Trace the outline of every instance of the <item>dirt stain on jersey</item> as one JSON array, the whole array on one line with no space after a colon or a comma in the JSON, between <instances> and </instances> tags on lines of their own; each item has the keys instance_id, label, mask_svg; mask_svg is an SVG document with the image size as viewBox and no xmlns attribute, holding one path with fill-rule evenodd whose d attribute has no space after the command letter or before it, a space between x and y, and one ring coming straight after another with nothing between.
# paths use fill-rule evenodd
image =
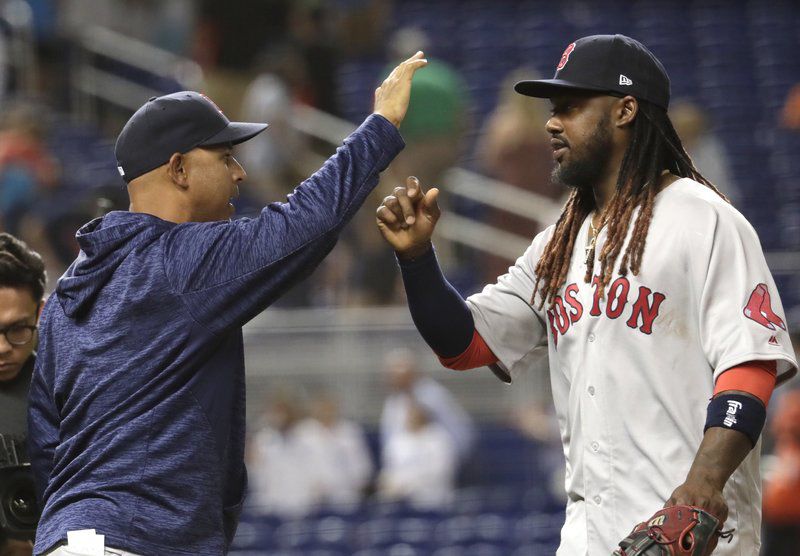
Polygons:
<instances>
[{"instance_id":1,"label":"dirt stain on jersey","mask_svg":"<svg viewBox=\"0 0 800 556\"><path fill-rule=\"evenodd\" d=\"M685 320L678 314L678 310L666 310L657 316L654 322L654 327L658 329L660 333L670 333L681 339L688 339L689 335Z\"/></svg>"}]
</instances>

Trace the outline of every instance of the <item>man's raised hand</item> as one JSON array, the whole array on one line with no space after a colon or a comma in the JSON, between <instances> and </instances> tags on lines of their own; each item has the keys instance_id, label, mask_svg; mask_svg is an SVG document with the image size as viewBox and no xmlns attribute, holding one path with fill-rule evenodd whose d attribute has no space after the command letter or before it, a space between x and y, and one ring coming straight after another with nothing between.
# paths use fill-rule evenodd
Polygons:
<instances>
[{"instance_id":1,"label":"man's raised hand","mask_svg":"<svg viewBox=\"0 0 800 556\"><path fill-rule=\"evenodd\" d=\"M375 91L374 112L384 117L397 127L399 127L406 114L409 102L412 77L417 69L425 66L427 62L422 51L418 51L415 55L398 65Z\"/></svg>"},{"instance_id":2,"label":"man's raised hand","mask_svg":"<svg viewBox=\"0 0 800 556\"><path fill-rule=\"evenodd\" d=\"M400 258L408 259L415 258L430 249L432 235L440 215L437 199L439 191L436 187L424 192L417 178L408 176L405 186L396 187L391 195L386 197L376 211L376 219L378 227L386 241L394 248Z\"/></svg>"}]
</instances>

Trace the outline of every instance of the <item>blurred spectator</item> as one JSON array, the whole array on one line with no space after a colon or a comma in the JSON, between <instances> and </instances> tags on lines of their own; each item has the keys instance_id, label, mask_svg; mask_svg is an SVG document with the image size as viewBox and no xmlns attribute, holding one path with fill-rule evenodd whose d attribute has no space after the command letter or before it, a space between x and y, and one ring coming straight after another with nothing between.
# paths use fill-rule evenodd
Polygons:
<instances>
[{"instance_id":1,"label":"blurred spectator","mask_svg":"<svg viewBox=\"0 0 800 556\"><path fill-rule=\"evenodd\" d=\"M393 0L335 0L331 3L335 8L333 15L337 23L338 41L345 57L349 58L370 57L375 57L382 54L385 43L387 28L391 23L390 18Z\"/></svg>"},{"instance_id":2,"label":"blurred spectator","mask_svg":"<svg viewBox=\"0 0 800 556\"><path fill-rule=\"evenodd\" d=\"M232 0L224 3L214 0L196 0L198 23L195 28L191 47L192 57L203 69L204 93L214 99L221 106L227 106L226 113L229 117L240 117L239 111L245 90L254 76L252 71L262 53L276 46L287 43L289 39L288 19L292 0Z\"/></svg>"},{"instance_id":3,"label":"blurred spectator","mask_svg":"<svg viewBox=\"0 0 800 556\"><path fill-rule=\"evenodd\" d=\"M789 129L800 130L800 83L797 83L790 91L785 102L781 115L781 122L782 126Z\"/></svg>"},{"instance_id":4,"label":"blurred spectator","mask_svg":"<svg viewBox=\"0 0 800 556\"><path fill-rule=\"evenodd\" d=\"M498 105L487 118L477 146L477 150L481 166L488 176L513 185L556 200L564 194L563 188L552 181L553 161L549 135L544 128L549 118L546 101L534 101L514 91L513 84L524 79L538 79L536 72L529 68L521 68L512 72L501 84ZM541 227L534 227L531 233L536 233Z\"/></svg>"},{"instance_id":5,"label":"blurred spectator","mask_svg":"<svg viewBox=\"0 0 800 556\"><path fill-rule=\"evenodd\" d=\"M0 101L6 102L8 96L15 87L17 81L14 69L12 66L11 42L9 38L10 30L9 25L4 19L0 18Z\"/></svg>"},{"instance_id":6,"label":"blurred spectator","mask_svg":"<svg viewBox=\"0 0 800 556\"><path fill-rule=\"evenodd\" d=\"M337 83L338 50L335 40L334 18L328 15L328 3L321 0L305 0L301 2L286 0L234 0L223 3L211 0L202 0L199 4L199 24L196 30L192 57L205 69L207 85L215 98L228 99L224 104L237 106L236 97L242 93L241 84L250 80L250 72L264 52L285 54L285 68L292 69L295 80L279 74L289 87L293 98L330 113L339 113L336 103Z\"/></svg>"},{"instance_id":7,"label":"blurred spectator","mask_svg":"<svg viewBox=\"0 0 800 556\"><path fill-rule=\"evenodd\" d=\"M360 283L354 281L352 277L354 267L360 260L360 255L356 256L352 238L359 234L345 233L343 238L325 259L309 281L307 295L307 299L314 307L343 307L359 304L359 299L363 294Z\"/></svg>"},{"instance_id":8,"label":"blurred spectator","mask_svg":"<svg viewBox=\"0 0 800 556\"><path fill-rule=\"evenodd\" d=\"M544 444L559 443L560 439L557 418L551 405L540 402L532 402L524 406L516 408L510 412L510 424L530 439L538 443Z\"/></svg>"},{"instance_id":9,"label":"blurred spectator","mask_svg":"<svg viewBox=\"0 0 800 556\"><path fill-rule=\"evenodd\" d=\"M378 494L380 498L405 500L418 509L442 509L453 500L455 478L458 466L456 448L451 437L444 428L432 420L430 415L419 403L413 402L408 405L404 427L391 437L384 451L384 464L378 480Z\"/></svg>"},{"instance_id":10,"label":"blurred spectator","mask_svg":"<svg viewBox=\"0 0 800 556\"><path fill-rule=\"evenodd\" d=\"M286 518L302 517L312 511L322 501L322 481L316 465L316 450L299 424L302 418L302 409L297 397L286 393L279 393L267 406L264 417L264 421L251 437L248 449L248 465L250 489L254 504L258 511Z\"/></svg>"},{"instance_id":11,"label":"blurred spectator","mask_svg":"<svg viewBox=\"0 0 800 556\"><path fill-rule=\"evenodd\" d=\"M343 237L350 246L346 248L349 255L339 254L341 258L347 257L346 261L349 266L347 275L349 283L342 284L345 288L349 288L346 297L350 305L365 306L383 306L405 302L400 278L396 270L396 259L393 252L382 247L382 239L375 226L374 211L361 210L354 218L352 227L346 231ZM340 244L332 254L335 256L344 247ZM373 206L380 204L380 198L373 198ZM392 180L391 184L396 185Z\"/></svg>"},{"instance_id":12,"label":"blurred spectator","mask_svg":"<svg viewBox=\"0 0 800 556\"><path fill-rule=\"evenodd\" d=\"M456 68L430 55L430 40L419 28L407 27L396 31L389 43L389 55L392 60L404 59L420 50L425 51L429 62L424 71L416 75L407 114L400 129L407 145L393 162L384 176L374 204L379 204L382 197L389 194L395 186L405 183L406 178L411 175L417 176L426 187L443 187L445 173L456 164L462 153L468 128L468 112L469 102L468 87ZM384 305L402 302L404 294L396 268L396 260L393 253L385 249L380 234L375 232L374 213L362 211L356 218L347 238L353 243L353 249L359 256L355 258L352 279L358 291L351 299L362 305ZM456 258L449 243L440 243L437 247L440 258L447 260ZM445 189L439 198L440 205L446 205L449 200ZM387 66L381 78L392 68Z\"/></svg>"},{"instance_id":13,"label":"blurred spectator","mask_svg":"<svg viewBox=\"0 0 800 556\"><path fill-rule=\"evenodd\" d=\"M549 135L544 128L549 116L546 102L531 99L515 92L513 86L519 80L539 78L534 69L521 68L511 73L503 82L499 91L499 103L487 119L476 148L481 168L488 176L516 187L556 200L565 195L567 191L552 180L553 161ZM496 209L490 211L486 218L488 223L505 231L530 238L553 222L538 222ZM483 281L493 281L507 270L511 262L503 257L488 255L483 270Z\"/></svg>"},{"instance_id":14,"label":"blurred spectator","mask_svg":"<svg viewBox=\"0 0 800 556\"><path fill-rule=\"evenodd\" d=\"M705 111L688 99L672 101L669 113L675 129L682 141L696 168L735 204L740 196L737 186L732 180L728 159L724 146L714 133Z\"/></svg>"},{"instance_id":15,"label":"blurred spectator","mask_svg":"<svg viewBox=\"0 0 800 556\"><path fill-rule=\"evenodd\" d=\"M548 493L552 499L567 503L567 497L564 489L565 471L563 448L561 444L557 417L551 404L541 401L529 400L526 404L512 409L509 415L510 426L522 433L536 448L531 459L535 460L541 474L537 480L537 489L541 494Z\"/></svg>"},{"instance_id":16,"label":"blurred spectator","mask_svg":"<svg viewBox=\"0 0 800 556\"><path fill-rule=\"evenodd\" d=\"M247 87L242 104L242 117L251 121L261 121L270 123L269 131L238 147L242 160L248 171L249 181L253 186L247 192L259 206L283 196L291 190L296 183L306 175L309 164L304 164L308 157L308 143L305 137L290 124L296 99L287 81L292 79L291 72L296 70L283 71L286 67L278 61L279 56L293 67L292 61L298 58L284 48L264 55L259 74Z\"/></svg>"},{"instance_id":17,"label":"blurred spectator","mask_svg":"<svg viewBox=\"0 0 800 556\"><path fill-rule=\"evenodd\" d=\"M57 12L61 31L68 36L78 35L87 28L87 23L108 28L122 34L170 51L180 55L188 55L196 20L197 4L194 0L70 0L66 2L59 2Z\"/></svg>"},{"instance_id":18,"label":"blurred spectator","mask_svg":"<svg viewBox=\"0 0 800 556\"><path fill-rule=\"evenodd\" d=\"M30 556L32 553L32 548L30 543L19 541L9 541L9 544L0 552L0 556Z\"/></svg>"},{"instance_id":19,"label":"blurred spectator","mask_svg":"<svg viewBox=\"0 0 800 556\"><path fill-rule=\"evenodd\" d=\"M302 435L315 452L315 472L319 477L320 496L323 503L333 506L349 506L360 502L373 473L373 465L362 428L355 422L340 417L338 403L328 395L320 395L311 402L311 416L300 424L298 434Z\"/></svg>"},{"instance_id":20,"label":"blurred spectator","mask_svg":"<svg viewBox=\"0 0 800 556\"><path fill-rule=\"evenodd\" d=\"M260 52L271 45L285 41L288 35L288 19L292 0L231 0L227 2L220 2L216 0L201 0L197 2L198 22L193 43L193 57L207 71L218 67L230 70L245 71L250 68Z\"/></svg>"},{"instance_id":21,"label":"blurred spectator","mask_svg":"<svg viewBox=\"0 0 800 556\"><path fill-rule=\"evenodd\" d=\"M431 378L419 375L416 359L411 351L406 349L398 349L387 354L384 364L391 392L384 403L381 419L381 436L384 464L387 460L389 447L392 443L395 436L406 433L413 406L418 405L425 411L431 421L440 426L452 440L459 463L463 464L470 454L474 443L475 431L471 419L447 389Z\"/></svg>"},{"instance_id":22,"label":"blurred spectator","mask_svg":"<svg viewBox=\"0 0 800 556\"><path fill-rule=\"evenodd\" d=\"M408 111L400 129L407 146L395 159L385 174L383 196L390 194L393 187L404 184L407 177L412 175L419 178L424 187L443 187L445 173L456 165L464 149L468 122L469 95L466 83L456 68L431 55L428 36L418 28L409 27L398 30L392 37L389 44L389 56L392 61L406 58L420 50L424 51L429 62L424 71L417 74L412 89ZM368 300L383 304L396 302L403 298L397 296L396 263L393 254L387 254L379 235L364 231L358 245L359 258L356 279L368 293ZM447 242L436 244L440 259L471 275L471 270L462 252L456 250L457 246ZM446 208L451 201L445 188L437 201ZM385 67L381 80L391 69L391 64Z\"/></svg>"},{"instance_id":23,"label":"blurred spectator","mask_svg":"<svg viewBox=\"0 0 800 556\"><path fill-rule=\"evenodd\" d=\"M0 131L0 216L3 228L14 235L19 234L22 221L35 207L36 203L58 186L58 164L47 148L44 139L44 126L35 107L20 104L8 110L3 116Z\"/></svg>"},{"instance_id":24,"label":"blurred spectator","mask_svg":"<svg viewBox=\"0 0 800 556\"><path fill-rule=\"evenodd\" d=\"M339 52L334 36L333 19L329 3L323 0L305 0L293 3L289 18L290 38L301 54L308 72L307 103L325 112L336 115L340 114L337 101L338 82L337 84Z\"/></svg>"},{"instance_id":25,"label":"blurred spectator","mask_svg":"<svg viewBox=\"0 0 800 556\"><path fill-rule=\"evenodd\" d=\"M389 167L401 184L409 174L417 176L426 187L442 186L444 172L454 166L461 153L467 125L468 87L456 69L444 62L427 54L428 64L424 71L415 76L408 112L402 124L401 131L406 142L406 147ZM427 51L428 39L422 31L414 28L406 28L398 31L392 38L390 48L393 61L407 58L419 50ZM387 67L385 75L392 69Z\"/></svg>"},{"instance_id":26,"label":"blurred spectator","mask_svg":"<svg viewBox=\"0 0 800 556\"><path fill-rule=\"evenodd\" d=\"M50 112L43 106L25 102L19 102L10 106L0 117L0 228L20 237L30 244L32 248L41 253L47 264L52 276L59 276L64 269L74 258L78 250L74 236L76 228L87 220L85 211L81 205L83 199L73 194L65 193L62 187L60 163L51 152L48 144Z\"/></svg>"},{"instance_id":27,"label":"blurred spectator","mask_svg":"<svg viewBox=\"0 0 800 556\"><path fill-rule=\"evenodd\" d=\"M313 103L313 89L305 59L298 44L287 40L267 47L258 58L255 67L257 75L247 87L242 102L242 117L254 121L268 122L270 126L267 132L238 147L239 156L248 172L248 187L242 189L238 208L243 215L250 211L259 211L265 204L290 194L294 186L321 165L321 157L315 153L310 138L295 127L295 105ZM283 306L342 306L350 304L357 286L352 279L352 249L345 238L361 235L345 231L339 245L322 263L311 279L301 283L284 297L279 304ZM374 224L371 220L364 228L374 233Z\"/></svg>"},{"instance_id":28,"label":"blurred spectator","mask_svg":"<svg viewBox=\"0 0 800 556\"><path fill-rule=\"evenodd\" d=\"M765 539L763 554L771 556L787 556L797 554L800 537L800 390L794 389L783 394L777 401L777 407L771 423L771 429L775 442L773 466L764 481L763 504Z\"/></svg>"}]
</instances>

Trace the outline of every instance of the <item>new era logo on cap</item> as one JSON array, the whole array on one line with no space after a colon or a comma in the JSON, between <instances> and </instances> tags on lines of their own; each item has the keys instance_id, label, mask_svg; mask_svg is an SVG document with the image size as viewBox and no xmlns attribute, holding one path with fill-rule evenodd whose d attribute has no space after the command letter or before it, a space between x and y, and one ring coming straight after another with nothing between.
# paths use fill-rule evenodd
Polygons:
<instances>
[{"instance_id":1,"label":"new era logo on cap","mask_svg":"<svg viewBox=\"0 0 800 556\"><path fill-rule=\"evenodd\" d=\"M619 85L626 86L628 86L633 85L633 81L629 78L626 76L620 73L619 78Z\"/></svg>"}]
</instances>

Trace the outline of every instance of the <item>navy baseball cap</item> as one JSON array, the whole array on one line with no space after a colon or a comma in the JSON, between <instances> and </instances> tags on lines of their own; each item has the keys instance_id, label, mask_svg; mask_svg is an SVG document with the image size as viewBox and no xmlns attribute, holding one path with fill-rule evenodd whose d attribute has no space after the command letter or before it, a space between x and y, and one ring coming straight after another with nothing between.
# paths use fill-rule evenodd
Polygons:
<instances>
[{"instance_id":1,"label":"navy baseball cap","mask_svg":"<svg viewBox=\"0 0 800 556\"><path fill-rule=\"evenodd\" d=\"M231 122L213 102L203 94L191 91L182 91L163 96L151 98L133 114L123 128L116 142L115 154L120 174L126 183L166 163L175 152L186 153L197 147L241 143L250 139L267 128L269 124Z\"/></svg>"},{"instance_id":2,"label":"navy baseball cap","mask_svg":"<svg viewBox=\"0 0 800 556\"><path fill-rule=\"evenodd\" d=\"M638 41L623 35L594 35L581 38L568 45L561 57L553 79L519 81L515 86L517 93L534 97L549 98L565 90L580 90L601 92L617 96L631 95L667 109L670 97L670 81L664 67L651 51Z\"/></svg>"}]
</instances>

